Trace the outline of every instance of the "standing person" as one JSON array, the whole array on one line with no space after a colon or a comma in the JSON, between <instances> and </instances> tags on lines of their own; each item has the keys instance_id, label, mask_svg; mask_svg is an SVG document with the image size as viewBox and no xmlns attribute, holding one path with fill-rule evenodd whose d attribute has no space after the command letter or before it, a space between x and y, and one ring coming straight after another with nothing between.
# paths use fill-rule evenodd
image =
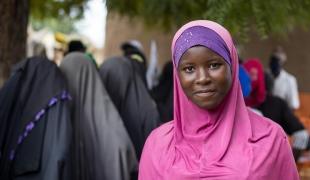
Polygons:
<instances>
[{"instance_id":1,"label":"standing person","mask_svg":"<svg viewBox=\"0 0 310 180\"><path fill-rule=\"evenodd\" d=\"M274 84L273 93L274 95L279 97L286 101L291 109L295 110L299 108L300 104L298 92L298 87L296 78L291 74L286 71L283 67L286 61L286 55L282 48L278 47L276 51L274 53L270 58L269 66L272 74L274 78Z\"/></svg>"},{"instance_id":2,"label":"standing person","mask_svg":"<svg viewBox=\"0 0 310 180\"><path fill-rule=\"evenodd\" d=\"M86 53L87 48L83 43L82 41L78 40L71 40L68 44L68 49L66 54L73 52L80 52L85 53L88 57L89 60L97 67L98 67L97 63L95 59L91 53L87 52Z\"/></svg>"},{"instance_id":3,"label":"standing person","mask_svg":"<svg viewBox=\"0 0 310 180\"><path fill-rule=\"evenodd\" d=\"M137 161L134 149L120 116L107 93L94 64L89 61L87 56L83 53L75 52L67 55L62 62L60 67L66 77L73 100L73 115L72 119L73 129L73 145L71 155L72 155L73 175L73 180L101 180L105 179L110 180L129 180L137 171Z\"/></svg>"},{"instance_id":4,"label":"standing person","mask_svg":"<svg viewBox=\"0 0 310 180\"><path fill-rule=\"evenodd\" d=\"M104 62L101 66L99 71L104 84L113 102L121 116L126 128L135 147L137 157L139 160L141 155L143 146L149 133L159 125L160 119L158 111L155 103L149 93L146 85L139 71L135 69L134 63L139 63L129 59L126 57L115 57L104 61Z\"/></svg>"},{"instance_id":5,"label":"standing person","mask_svg":"<svg viewBox=\"0 0 310 180\"><path fill-rule=\"evenodd\" d=\"M291 180L299 179L297 170L287 138L280 126L270 120L255 114L245 106L238 76L238 56L231 37L228 31L220 25L212 21L198 20L185 25L175 34L172 44L172 58L174 65L174 120L165 124L154 130L148 138L144 148L139 167L139 180L166 179L172 180L195 179L244 179L259 180L263 179L274 180L278 179Z\"/></svg>"},{"instance_id":6,"label":"standing person","mask_svg":"<svg viewBox=\"0 0 310 180\"><path fill-rule=\"evenodd\" d=\"M145 86L148 87L147 85L146 74L146 66L147 68L146 61L147 61L144 52L143 54L143 49L142 45L139 41L135 40L131 40L126 42L121 45L121 48L123 52L123 56L127 58L127 60L129 60L132 65L135 72L137 72L141 79L142 79Z\"/></svg>"},{"instance_id":7,"label":"standing person","mask_svg":"<svg viewBox=\"0 0 310 180\"><path fill-rule=\"evenodd\" d=\"M69 101L70 97L68 93L64 78L56 65L47 59L42 57L33 57L25 60L16 65L10 78L0 92L0 180L57 180L70 179L68 156L71 139L71 131Z\"/></svg>"},{"instance_id":8,"label":"standing person","mask_svg":"<svg viewBox=\"0 0 310 180\"><path fill-rule=\"evenodd\" d=\"M273 95L272 93L274 82L272 75L265 73L265 82L267 94L265 101L257 108L263 113L265 117L269 118L280 125L284 130L287 134L291 136L293 140L292 144L295 161L297 161L303 150L309 149L308 145L309 143L309 134L305 128L289 107L287 103L282 99L278 97Z\"/></svg>"},{"instance_id":9,"label":"standing person","mask_svg":"<svg viewBox=\"0 0 310 180\"><path fill-rule=\"evenodd\" d=\"M173 118L173 65L171 60L167 63L166 63L160 76L158 85L154 87L151 91L152 96L156 103L161 117L161 121L163 122L167 122L172 120Z\"/></svg>"},{"instance_id":10,"label":"standing person","mask_svg":"<svg viewBox=\"0 0 310 180\"><path fill-rule=\"evenodd\" d=\"M239 78L243 94L244 97L246 98L250 96L251 92L251 79L248 73L242 64L239 64Z\"/></svg>"},{"instance_id":11,"label":"standing person","mask_svg":"<svg viewBox=\"0 0 310 180\"><path fill-rule=\"evenodd\" d=\"M255 58L251 59L249 59L244 63L242 64L249 75L251 80L247 83L250 83L251 88L250 95L246 97L244 97L246 105L254 112L260 115L264 115L257 108L259 105L263 103L266 97L266 93L264 81L264 73L263 66L260 61L259 59ZM246 83L241 84L242 89L242 91L245 85L246 87ZM242 94L245 94L244 90ZM239 77L240 79L240 74Z\"/></svg>"},{"instance_id":12,"label":"standing person","mask_svg":"<svg viewBox=\"0 0 310 180\"><path fill-rule=\"evenodd\" d=\"M79 40L73 40L69 42L68 45L68 49L67 54L73 52L80 52L85 53L86 51L86 46Z\"/></svg>"},{"instance_id":13,"label":"standing person","mask_svg":"<svg viewBox=\"0 0 310 180\"><path fill-rule=\"evenodd\" d=\"M253 59L249 59L243 63L244 68L246 69L250 76L251 80L251 91L249 96L247 97L245 97L245 101L246 105L252 107L252 108L256 108L261 104L263 103L266 97L266 93L264 77L264 71L263 66L260 61L260 60L256 58L251 58Z\"/></svg>"}]
</instances>

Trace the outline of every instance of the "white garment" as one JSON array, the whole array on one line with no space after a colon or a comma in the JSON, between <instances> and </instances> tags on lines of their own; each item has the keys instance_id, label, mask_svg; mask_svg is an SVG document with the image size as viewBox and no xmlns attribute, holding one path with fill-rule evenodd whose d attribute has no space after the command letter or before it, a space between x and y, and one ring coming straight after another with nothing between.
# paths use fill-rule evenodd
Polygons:
<instances>
[{"instance_id":1,"label":"white garment","mask_svg":"<svg viewBox=\"0 0 310 180\"><path fill-rule=\"evenodd\" d=\"M278 77L274 79L276 80L274 82L273 93L274 95L279 97L286 101L291 109L298 109L300 105L298 93L298 89L297 82L295 77L284 70L282 69Z\"/></svg>"},{"instance_id":2,"label":"white garment","mask_svg":"<svg viewBox=\"0 0 310 180\"><path fill-rule=\"evenodd\" d=\"M293 133L292 138L293 136L293 147L297 149L303 150L307 148L308 143L309 139L309 132L308 134L307 130L303 129Z\"/></svg>"},{"instance_id":3,"label":"white garment","mask_svg":"<svg viewBox=\"0 0 310 180\"><path fill-rule=\"evenodd\" d=\"M157 53L157 48L156 43L153 39L151 42L150 57L150 61L149 65L147 69L146 76L148 88L150 90L155 86L158 84L158 75L157 66L158 62Z\"/></svg>"}]
</instances>

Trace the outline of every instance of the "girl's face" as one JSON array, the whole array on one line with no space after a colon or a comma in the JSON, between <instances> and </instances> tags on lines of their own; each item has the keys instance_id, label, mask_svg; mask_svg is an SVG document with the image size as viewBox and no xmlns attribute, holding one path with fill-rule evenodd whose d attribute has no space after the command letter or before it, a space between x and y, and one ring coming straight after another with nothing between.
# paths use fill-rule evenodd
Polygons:
<instances>
[{"instance_id":1,"label":"girl's face","mask_svg":"<svg viewBox=\"0 0 310 180\"><path fill-rule=\"evenodd\" d=\"M194 46L186 51L182 56L179 62L177 70L181 85L187 97L194 103L201 108L209 110L216 108L222 101L227 94L231 86L232 82L232 76L229 64L220 56L211 50L203 46Z\"/></svg>"}]
</instances>

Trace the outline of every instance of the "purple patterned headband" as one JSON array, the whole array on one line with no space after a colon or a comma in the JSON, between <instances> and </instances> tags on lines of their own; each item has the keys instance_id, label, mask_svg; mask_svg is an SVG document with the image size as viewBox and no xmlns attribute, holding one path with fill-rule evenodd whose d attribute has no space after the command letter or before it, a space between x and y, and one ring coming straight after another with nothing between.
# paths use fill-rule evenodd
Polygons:
<instances>
[{"instance_id":1,"label":"purple patterned headband","mask_svg":"<svg viewBox=\"0 0 310 180\"><path fill-rule=\"evenodd\" d=\"M210 49L222 57L223 57L226 62L231 66L231 62L229 50L226 45L224 41L217 33L210 29L206 27L200 26L194 26L185 30L180 36L177 40L175 44L173 57L175 65L178 66L180 60L185 51L194 46L201 45L206 47Z\"/></svg>"}]
</instances>

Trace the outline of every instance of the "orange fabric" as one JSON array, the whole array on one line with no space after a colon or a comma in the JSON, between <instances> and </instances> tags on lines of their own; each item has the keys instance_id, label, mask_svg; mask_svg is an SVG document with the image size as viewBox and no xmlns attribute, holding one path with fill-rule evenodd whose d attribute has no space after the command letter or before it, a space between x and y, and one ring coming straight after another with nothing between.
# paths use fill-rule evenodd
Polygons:
<instances>
[{"instance_id":1,"label":"orange fabric","mask_svg":"<svg viewBox=\"0 0 310 180\"><path fill-rule=\"evenodd\" d=\"M304 125L309 132L310 132L310 93L304 92L299 92L300 102L300 107L299 109L295 111L295 113L298 117L300 120Z\"/></svg>"},{"instance_id":2,"label":"orange fabric","mask_svg":"<svg viewBox=\"0 0 310 180\"><path fill-rule=\"evenodd\" d=\"M304 92L299 92L300 103L300 107L299 109L295 111L295 113L308 131L309 133L310 131L310 93ZM297 165L298 169L301 179L310 179L310 161L306 161L304 162L298 162ZM309 153L310 152L307 152L303 153L303 156L310 156Z\"/></svg>"}]
</instances>

